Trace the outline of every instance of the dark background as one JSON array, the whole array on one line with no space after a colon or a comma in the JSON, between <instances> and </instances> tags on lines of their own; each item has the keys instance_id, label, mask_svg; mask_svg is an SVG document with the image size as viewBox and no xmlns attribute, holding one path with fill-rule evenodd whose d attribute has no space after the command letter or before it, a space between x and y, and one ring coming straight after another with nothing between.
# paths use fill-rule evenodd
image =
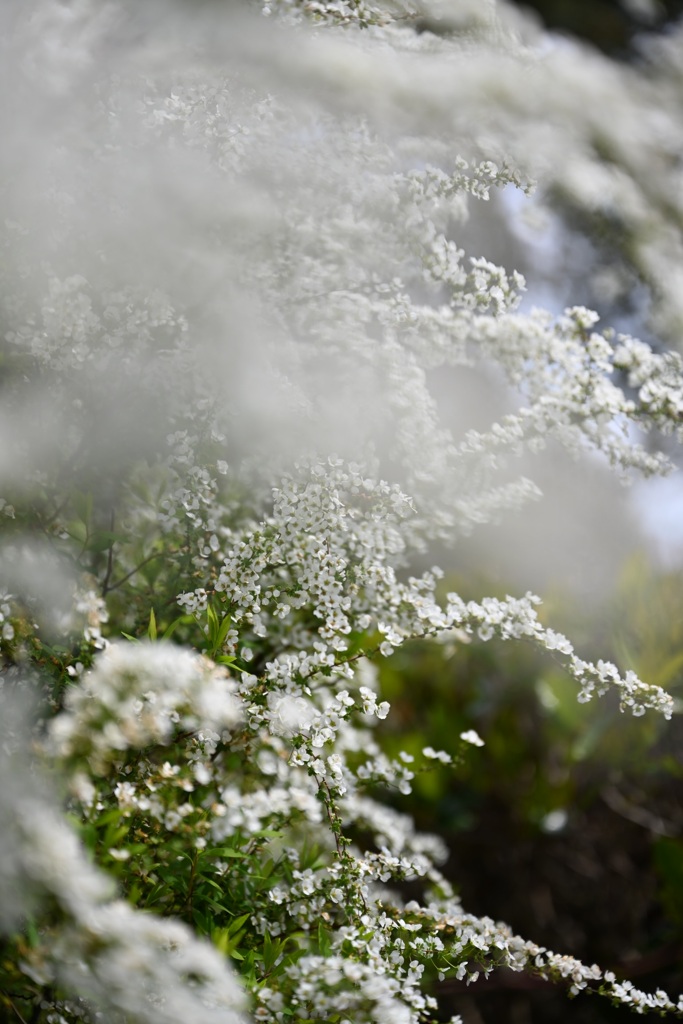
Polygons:
<instances>
[{"instance_id":1,"label":"dark background","mask_svg":"<svg viewBox=\"0 0 683 1024\"><path fill-rule=\"evenodd\" d=\"M457 754L459 733L474 727L485 740L484 748L466 747L460 765L417 774L410 797L386 795L400 809L413 814L421 831L441 833L451 853L444 870L458 890L465 910L506 922L516 933L558 953L574 955L588 965L596 963L650 993L662 987L675 1001L683 991L683 716L677 713L670 722L651 712L638 718L620 712L617 700L608 695L584 705L577 702L577 686L551 658L524 644L473 641L445 653L435 644L409 644L380 665L382 691L393 711L382 727L384 747L394 757L403 749L419 760L426 744ZM570 636L581 656L609 659L668 689L677 698L683 697L683 574L654 570L643 555L632 557L598 619L587 624L573 597L556 593L541 607L544 619ZM628 1006L613 1008L605 998L583 994L573 1000L556 987L529 976L500 970L470 986L448 979L436 988L443 1022L458 1012L468 1024L614 1024L636 1019ZM453 577L446 583L467 598L499 590L489 578L474 583Z\"/></svg>"},{"instance_id":2,"label":"dark background","mask_svg":"<svg viewBox=\"0 0 683 1024\"><path fill-rule=\"evenodd\" d=\"M667 24L679 18L683 12L683 0L659 0L658 7L659 13L655 21L651 23L630 13L618 0L526 0L516 5L537 12L547 28L575 35L591 43L606 53L621 59L632 59L634 54L634 39L644 30L665 30Z\"/></svg>"}]
</instances>

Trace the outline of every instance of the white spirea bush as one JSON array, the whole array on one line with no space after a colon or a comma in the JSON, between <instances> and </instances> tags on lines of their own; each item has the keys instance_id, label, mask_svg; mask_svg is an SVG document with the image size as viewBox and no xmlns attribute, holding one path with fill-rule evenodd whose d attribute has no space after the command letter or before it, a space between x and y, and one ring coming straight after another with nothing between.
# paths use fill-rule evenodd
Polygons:
<instances>
[{"instance_id":1,"label":"white spirea bush","mask_svg":"<svg viewBox=\"0 0 683 1024\"><path fill-rule=\"evenodd\" d=\"M3 762L0 907L6 1009L37 1022L328 1021L332 1024L415 1024L436 1019L439 979L472 980L503 966L596 992L637 1009L683 1014L683 999L641 992L610 974L516 936L506 925L466 913L440 869L449 852L381 798L387 789L409 794L415 772L457 760L486 740L468 728L450 750L388 757L372 730L391 710L379 691L375 664L412 639L524 641L550 653L576 682L580 702L615 689L624 711L673 714L671 695L610 663L587 661L538 617L535 595L467 601L443 588L439 569L417 572L435 543L463 543L472 530L541 495L514 461L551 443L599 456L624 478L669 471L668 451L683 438L682 356L599 326L597 314L577 304L559 317L523 307L524 279L457 243L464 223L495 190L533 191L618 220L636 271L652 286L651 321L664 340L681 325L681 36L674 30L637 69L620 68L569 43L552 47L502 6L478 0L413 4L282 0L219 4L9 0L0 15L2 378L0 481ZM505 383L508 406L477 429L445 419L432 387L467 369ZM34 725L15 717L29 690L37 707Z\"/></svg>"}]
</instances>

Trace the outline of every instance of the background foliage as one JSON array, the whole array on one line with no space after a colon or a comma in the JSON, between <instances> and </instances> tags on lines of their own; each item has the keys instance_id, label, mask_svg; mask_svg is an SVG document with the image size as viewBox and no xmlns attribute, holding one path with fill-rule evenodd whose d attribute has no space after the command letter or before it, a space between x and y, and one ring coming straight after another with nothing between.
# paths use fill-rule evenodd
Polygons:
<instances>
[{"instance_id":1,"label":"background foliage","mask_svg":"<svg viewBox=\"0 0 683 1024\"><path fill-rule=\"evenodd\" d=\"M382 666L382 686L392 704L392 716L382 728L388 750L418 752L428 741L446 747L454 731L472 722L488 743L454 773L447 770L417 776L412 796L399 798L399 806L413 814L422 828L441 832L451 851L447 869L468 906L514 923L515 928L553 947L563 936L582 959L606 964L645 983L677 990L681 984L683 881L681 877L681 737L678 717L672 723L625 721L612 700L581 708L565 675L547 658L519 645L455 646L446 660L433 648L408 647ZM679 694L682 678L681 575L652 568L645 553L631 557L599 621L585 615L569 593L548 600L545 614L586 644ZM451 982L452 1007L465 1015L477 1011L483 1020L514 1022L556 1020L604 1021L625 1019L629 1010L606 1007L580 997L573 1003L531 981L526 985L511 974L480 992ZM481 579L477 589L493 590Z\"/></svg>"}]
</instances>

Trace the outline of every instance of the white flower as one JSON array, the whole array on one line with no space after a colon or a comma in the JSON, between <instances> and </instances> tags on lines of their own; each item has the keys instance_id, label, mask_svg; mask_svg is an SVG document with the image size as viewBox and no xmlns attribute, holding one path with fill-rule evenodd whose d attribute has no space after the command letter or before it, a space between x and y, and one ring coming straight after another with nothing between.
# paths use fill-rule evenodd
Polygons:
<instances>
[{"instance_id":1,"label":"white flower","mask_svg":"<svg viewBox=\"0 0 683 1024\"><path fill-rule=\"evenodd\" d=\"M469 730L461 733L460 738L463 742L480 747L484 745L484 742L473 728Z\"/></svg>"},{"instance_id":2,"label":"white flower","mask_svg":"<svg viewBox=\"0 0 683 1024\"><path fill-rule=\"evenodd\" d=\"M158 743L168 743L177 729L181 728L197 731L237 726L243 715L234 680L229 678L224 668L191 651L166 642L111 644L100 654L91 670L81 675L67 691L64 711L53 720L50 731L52 746L60 756L68 758L76 752L86 755L94 771L105 772L115 752Z\"/></svg>"},{"instance_id":3,"label":"white flower","mask_svg":"<svg viewBox=\"0 0 683 1024\"><path fill-rule=\"evenodd\" d=\"M270 728L274 733L288 737L308 733L316 717L316 710L309 700L303 697L286 694L277 694L271 692L268 697Z\"/></svg>"}]
</instances>

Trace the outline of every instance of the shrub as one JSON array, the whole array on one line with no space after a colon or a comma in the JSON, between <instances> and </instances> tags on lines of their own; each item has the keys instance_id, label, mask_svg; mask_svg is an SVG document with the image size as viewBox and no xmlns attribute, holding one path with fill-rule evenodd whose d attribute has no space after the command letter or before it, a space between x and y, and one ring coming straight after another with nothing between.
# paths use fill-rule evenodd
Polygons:
<instances>
[{"instance_id":1,"label":"shrub","mask_svg":"<svg viewBox=\"0 0 683 1024\"><path fill-rule=\"evenodd\" d=\"M440 571L416 569L437 543L463 543L473 528L540 495L529 478L514 475L514 459L557 442L576 455L595 451L621 474L666 472L670 460L638 432L681 436L681 356L598 326L598 315L579 305L558 316L520 308L525 281L478 254L466 258L454 239L469 210L497 189L530 192L537 176L580 209L597 207L620 222L633 268L656 286L651 323L664 337L679 325L679 154L677 35L662 41L642 71L621 71L594 55L561 46L548 56L494 5L461 1L417 18L409 5L354 2L211 5L41 2L29 10L11 3L3 14L4 249L2 566L3 831L0 840L3 1004L19 1020L226 1021L412 1022L434 1019L439 978L475 979L500 967L539 975L634 1006L680 1014L683 1005L519 937L505 925L466 912L440 868L448 851L382 798L387 786L408 793L416 771L456 761L483 741L467 727L447 749L389 756L372 730L390 711L377 686L376 664L410 641L522 640L552 654L586 701L613 689L631 713L673 714L671 695L606 661L581 658L564 635L541 623L534 594L470 601L439 590ZM445 423L431 385L467 366L504 380L514 407L481 430Z\"/></svg>"}]
</instances>

